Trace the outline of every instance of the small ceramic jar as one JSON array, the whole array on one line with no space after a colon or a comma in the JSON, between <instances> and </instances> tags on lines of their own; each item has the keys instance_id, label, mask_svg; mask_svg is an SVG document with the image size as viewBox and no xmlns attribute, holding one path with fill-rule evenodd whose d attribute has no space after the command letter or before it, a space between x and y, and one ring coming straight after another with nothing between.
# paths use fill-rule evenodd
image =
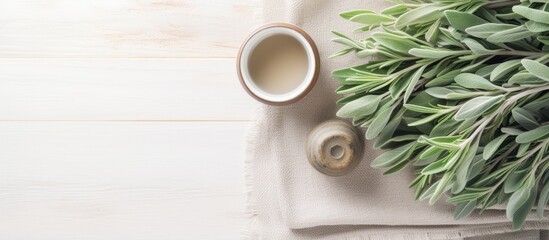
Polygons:
<instances>
[{"instance_id":1,"label":"small ceramic jar","mask_svg":"<svg viewBox=\"0 0 549 240\"><path fill-rule=\"evenodd\" d=\"M364 137L361 131L347 122L342 120L329 120L318 125L310 132L307 139L306 150L307 157L309 162L314 168L320 172L330 176L342 176L352 171L360 162L362 158L364 150Z\"/></svg>"}]
</instances>

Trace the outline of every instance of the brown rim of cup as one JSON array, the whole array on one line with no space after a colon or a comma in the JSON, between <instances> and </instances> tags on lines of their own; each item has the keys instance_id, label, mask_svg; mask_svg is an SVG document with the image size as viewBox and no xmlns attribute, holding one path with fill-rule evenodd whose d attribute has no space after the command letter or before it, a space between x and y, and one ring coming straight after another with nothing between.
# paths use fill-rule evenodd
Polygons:
<instances>
[{"instance_id":1,"label":"brown rim of cup","mask_svg":"<svg viewBox=\"0 0 549 240\"><path fill-rule=\"evenodd\" d=\"M292 24L288 23L277 22L264 25L259 28L255 30L248 36L240 47L238 53L236 61L237 65L237 73L241 84L248 94L260 102L270 105L276 106L280 106L292 104L297 102L303 98L313 89L317 82L320 70L320 62L319 53L315 43L312 39L304 30L297 26ZM241 63L242 53L244 48L252 37L261 31L275 27L280 27L287 28L293 30L297 32L305 38L308 43L311 47L313 51L315 61L314 66L314 73L311 81L305 90L295 97L286 101L277 102L275 101L271 101L261 98L252 92L248 86L245 82L241 70Z\"/></svg>"}]
</instances>

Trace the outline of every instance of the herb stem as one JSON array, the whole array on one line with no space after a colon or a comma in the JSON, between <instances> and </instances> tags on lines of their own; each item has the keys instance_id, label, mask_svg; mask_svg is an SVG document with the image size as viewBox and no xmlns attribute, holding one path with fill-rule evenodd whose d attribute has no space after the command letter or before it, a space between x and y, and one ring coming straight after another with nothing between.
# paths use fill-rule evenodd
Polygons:
<instances>
[{"instance_id":1,"label":"herb stem","mask_svg":"<svg viewBox=\"0 0 549 240\"><path fill-rule=\"evenodd\" d=\"M546 144L543 143L541 144L539 144L534 148L530 151L524 156L519 159L512 164L509 170L505 170L507 171L500 181L492 187L493 191L502 184L503 184L508 177L519 165L521 163L525 160L529 158L539 150Z\"/></svg>"},{"instance_id":2,"label":"herb stem","mask_svg":"<svg viewBox=\"0 0 549 240\"><path fill-rule=\"evenodd\" d=\"M549 85L545 86L530 89L513 96L507 100L509 101L507 102L515 102L520 99L526 96L540 92L547 90L549 90Z\"/></svg>"},{"instance_id":3,"label":"herb stem","mask_svg":"<svg viewBox=\"0 0 549 240\"><path fill-rule=\"evenodd\" d=\"M422 66L418 64L415 64L411 66L401 70L395 73L392 73L392 74L385 77L385 80L389 80L393 79L393 80L400 76L418 68Z\"/></svg>"},{"instance_id":4,"label":"herb stem","mask_svg":"<svg viewBox=\"0 0 549 240\"><path fill-rule=\"evenodd\" d=\"M495 111L489 115L485 117L480 121L474 124L471 128L476 130L468 137L469 138L460 144L463 147L472 142L485 128L493 119L504 111L508 107L513 103L522 98L526 96L540 92L545 90L549 90L549 85L541 87L530 89L513 96L508 99Z\"/></svg>"},{"instance_id":5,"label":"herb stem","mask_svg":"<svg viewBox=\"0 0 549 240\"><path fill-rule=\"evenodd\" d=\"M494 53L494 55L513 56L532 57L541 57L546 55L549 54L548 52L536 52L522 51L518 51L512 50L514 51L502 51Z\"/></svg>"}]
</instances>

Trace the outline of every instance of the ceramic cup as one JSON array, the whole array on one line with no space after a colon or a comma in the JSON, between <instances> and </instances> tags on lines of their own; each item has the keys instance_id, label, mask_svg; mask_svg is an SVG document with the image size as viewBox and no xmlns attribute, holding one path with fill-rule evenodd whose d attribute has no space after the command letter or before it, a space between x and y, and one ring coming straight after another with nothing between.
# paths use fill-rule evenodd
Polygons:
<instances>
[{"instance_id":1,"label":"ceramic cup","mask_svg":"<svg viewBox=\"0 0 549 240\"><path fill-rule=\"evenodd\" d=\"M240 48L237 58L237 71L241 84L248 94L257 100L263 103L277 106L286 105L297 102L309 93L316 83L319 73L320 67L319 54L316 46L311 37L303 30L297 26L287 23L271 23L263 26L253 32L244 42ZM274 94L259 87L254 81L251 76L249 66L249 59L255 48L264 40L277 35L284 35L289 36L295 39L301 44L305 51L308 59L307 70L305 78L299 85L290 91L279 94Z\"/></svg>"}]
</instances>

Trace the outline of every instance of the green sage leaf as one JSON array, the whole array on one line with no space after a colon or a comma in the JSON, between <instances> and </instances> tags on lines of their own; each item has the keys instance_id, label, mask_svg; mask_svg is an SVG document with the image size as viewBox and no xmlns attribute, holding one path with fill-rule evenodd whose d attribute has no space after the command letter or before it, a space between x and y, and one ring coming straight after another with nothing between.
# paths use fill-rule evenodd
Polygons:
<instances>
[{"instance_id":1,"label":"green sage leaf","mask_svg":"<svg viewBox=\"0 0 549 240\"><path fill-rule=\"evenodd\" d=\"M369 25L372 24L378 24L387 22L391 22L395 20L394 18L384 15L382 15L374 13L363 13L354 16L349 19L350 21Z\"/></svg>"},{"instance_id":2,"label":"green sage leaf","mask_svg":"<svg viewBox=\"0 0 549 240\"><path fill-rule=\"evenodd\" d=\"M408 7L406 5L398 4L387 8L382 11L381 10L381 14L390 15L396 15L401 14L407 11L408 9Z\"/></svg>"},{"instance_id":3,"label":"green sage leaf","mask_svg":"<svg viewBox=\"0 0 549 240\"><path fill-rule=\"evenodd\" d=\"M512 11L530 20L546 24L549 24L549 12L544 11L536 9L534 9L524 6L513 6Z\"/></svg>"},{"instance_id":4,"label":"green sage leaf","mask_svg":"<svg viewBox=\"0 0 549 240\"><path fill-rule=\"evenodd\" d=\"M490 80L492 81L496 81L516 69L521 65L521 61L519 60L511 60L502 63L497 66L492 72L490 76Z\"/></svg>"},{"instance_id":5,"label":"green sage leaf","mask_svg":"<svg viewBox=\"0 0 549 240\"><path fill-rule=\"evenodd\" d=\"M506 212L507 218L512 219L513 219L513 215L527 202L531 194L531 189L526 188L522 187L523 188L520 188L512 194L508 202Z\"/></svg>"},{"instance_id":6,"label":"green sage leaf","mask_svg":"<svg viewBox=\"0 0 549 240\"><path fill-rule=\"evenodd\" d=\"M461 41L466 44L469 49L471 49L472 52L477 55L483 55L494 54L503 50L501 49L492 50L488 49L474 39L467 38Z\"/></svg>"},{"instance_id":7,"label":"green sage leaf","mask_svg":"<svg viewBox=\"0 0 549 240\"><path fill-rule=\"evenodd\" d=\"M434 21L442 17L443 17L443 12L444 6L438 5L433 5L429 4L421 7L410 10L401 15L397 20L394 25L396 29L401 29L407 26L410 26L418 23L419 22L425 22Z\"/></svg>"},{"instance_id":8,"label":"green sage leaf","mask_svg":"<svg viewBox=\"0 0 549 240\"><path fill-rule=\"evenodd\" d=\"M504 134L496 138L491 141L484 147L483 152L483 159L487 160L491 158L496 151L497 153L497 151L501 145L509 135L508 134Z\"/></svg>"},{"instance_id":9,"label":"green sage leaf","mask_svg":"<svg viewBox=\"0 0 549 240\"><path fill-rule=\"evenodd\" d=\"M520 228L524 223L528 215L531 211L535 201L536 195L536 191L532 188L528 197L521 207L514 212L512 220L513 221L512 226L514 230L520 229ZM511 199L508 201L511 202Z\"/></svg>"},{"instance_id":10,"label":"green sage leaf","mask_svg":"<svg viewBox=\"0 0 549 240\"><path fill-rule=\"evenodd\" d=\"M516 136L522 134L523 132L522 130L515 128L508 127L505 127L501 128L501 130L503 133L508 134L512 136Z\"/></svg>"},{"instance_id":11,"label":"green sage leaf","mask_svg":"<svg viewBox=\"0 0 549 240\"><path fill-rule=\"evenodd\" d=\"M523 59L521 62L522 64L526 69L526 70L537 77L546 81L549 81L549 67L542 64L536 61L531 60L527 59Z\"/></svg>"},{"instance_id":12,"label":"green sage leaf","mask_svg":"<svg viewBox=\"0 0 549 240\"><path fill-rule=\"evenodd\" d=\"M531 32L525 27L526 26L521 25L514 28L495 33L486 38L489 42L496 43L501 43L512 42L527 38L532 36L536 34Z\"/></svg>"},{"instance_id":13,"label":"green sage leaf","mask_svg":"<svg viewBox=\"0 0 549 240\"><path fill-rule=\"evenodd\" d=\"M390 34L381 32L376 33L372 34L372 38L384 46L385 46L390 49L401 53L406 53L407 55L410 50L411 49L420 47L420 45L410 40Z\"/></svg>"},{"instance_id":14,"label":"green sage leaf","mask_svg":"<svg viewBox=\"0 0 549 240\"><path fill-rule=\"evenodd\" d=\"M494 23L484 23L486 24L479 25L472 27L466 29L465 31L469 34L476 37L481 38L487 38L492 35L499 32L508 30L516 27L518 26L510 24Z\"/></svg>"},{"instance_id":15,"label":"green sage leaf","mask_svg":"<svg viewBox=\"0 0 549 240\"><path fill-rule=\"evenodd\" d=\"M549 36L539 36L538 35L537 40L546 45L549 45Z\"/></svg>"},{"instance_id":16,"label":"green sage leaf","mask_svg":"<svg viewBox=\"0 0 549 240\"><path fill-rule=\"evenodd\" d=\"M429 107L419 106L421 105L409 104L404 104L404 107L409 110L416 112L423 113L438 113L439 111L439 109Z\"/></svg>"},{"instance_id":17,"label":"green sage leaf","mask_svg":"<svg viewBox=\"0 0 549 240\"><path fill-rule=\"evenodd\" d=\"M487 23L488 22L481 18L470 13L452 10L448 10L444 12L444 13L450 24L452 26L457 29L461 31L465 31L467 28Z\"/></svg>"},{"instance_id":18,"label":"green sage leaf","mask_svg":"<svg viewBox=\"0 0 549 240\"><path fill-rule=\"evenodd\" d=\"M380 114L375 117L372 122L368 127L367 131L366 132L366 138L369 140L373 139L379 135L379 134L384 128L388 122L394 109L394 107L389 107L381 111Z\"/></svg>"},{"instance_id":19,"label":"green sage leaf","mask_svg":"<svg viewBox=\"0 0 549 240\"><path fill-rule=\"evenodd\" d=\"M530 147L531 143L522 143L524 144L520 144L516 154L516 157L519 158L523 157L528 151L529 147Z\"/></svg>"},{"instance_id":20,"label":"green sage leaf","mask_svg":"<svg viewBox=\"0 0 549 240\"><path fill-rule=\"evenodd\" d=\"M508 81L509 84L520 85L539 85L546 84L546 81L539 78L532 74L528 72L519 72L511 77Z\"/></svg>"},{"instance_id":21,"label":"green sage leaf","mask_svg":"<svg viewBox=\"0 0 549 240\"><path fill-rule=\"evenodd\" d=\"M396 131L402 120L403 115L405 111L406 110L402 109L389 121L385 127L381 132L378 137L374 145L374 148L380 148L384 147L387 143L394 139L395 138L391 139Z\"/></svg>"},{"instance_id":22,"label":"green sage leaf","mask_svg":"<svg viewBox=\"0 0 549 240\"><path fill-rule=\"evenodd\" d=\"M549 136L549 125L544 125L532 130L519 134L516 138L516 142L519 143L528 143L533 142L546 137Z\"/></svg>"},{"instance_id":23,"label":"green sage leaf","mask_svg":"<svg viewBox=\"0 0 549 240\"><path fill-rule=\"evenodd\" d=\"M480 97L477 97L468 101L459 109L454 118L459 121L478 117L482 115L496 105L501 102L504 98L504 96L484 96Z\"/></svg>"},{"instance_id":24,"label":"green sage leaf","mask_svg":"<svg viewBox=\"0 0 549 240\"><path fill-rule=\"evenodd\" d=\"M340 16L348 20L358 15L368 13L374 13L374 12L370 10L360 9L361 10L356 10L344 12L340 13Z\"/></svg>"},{"instance_id":25,"label":"green sage leaf","mask_svg":"<svg viewBox=\"0 0 549 240\"><path fill-rule=\"evenodd\" d=\"M530 112L526 110L519 107L515 107L512 111L512 115L515 120L516 121L523 127L529 130L535 129L541 125L538 122Z\"/></svg>"},{"instance_id":26,"label":"green sage leaf","mask_svg":"<svg viewBox=\"0 0 549 240\"><path fill-rule=\"evenodd\" d=\"M406 89L410 81L411 80L409 76L406 75L406 76L399 79L392 83L389 89L391 96L393 99L397 99Z\"/></svg>"},{"instance_id":27,"label":"green sage leaf","mask_svg":"<svg viewBox=\"0 0 549 240\"><path fill-rule=\"evenodd\" d=\"M525 25L530 32L539 33L545 32L549 31L549 24L541 23L540 22L528 21Z\"/></svg>"},{"instance_id":28,"label":"green sage leaf","mask_svg":"<svg viewBox=\"0 0 549 240\"><path fill-rule=\"evenodd\" d=\"M468 73L463 73L455 77L455 79L456 83L464 87L472 89L491 90L495 90L500 88L484 78L474 74Z\"/></svg>"},{"instance_id":29,"label":"green sage leaf","mask_svg":"<svg viewBox=\"0 0 549 240\"><path fill-rule=\"evenodd\" d=\"M481 173L484 167L487 160L483 159L482 156L478 155L473 159L473 162L470 167L468 175L469 180L473 179L475 177Z\"/></svg>"},{"instance_id":30,"label":"green sage leaf","mask_svg":"<svg viewBox=\"0 0 549 240\"><path fill-rule=\"evenodd\" d=\"M408 100L415 88L417 83L424 71L427 66L428 65L424 65L416 71L412 76L407 87L403 98L403 102L407 104Z\"/></svg>"},{"instance_id":31,"label":"green sage leaf","mask_svg":"<svg viewBox=\"0 0 549 240\"><path fill-rule=\"evenodd\" d=\"M377 95L367 95L347 103L335 114L339 117L348 118L357 118L370 115L376 111L382 98L381 96Z\"/></svg>"},{"instance_id":32,"label":"green sage leaf","mask_svg":"<svg viewBox=\"0 0 549 240\"><path fill-rule=\"evenodd\" d=\"M545 184L542 189L538 200L537 210L537 214L540 219L544 217L544 210L549 200L549 184Z\"/></svg>"},{"instance_id":33,"label":"green sage leaf","mask_svg":"<svg viewBox=\"0 0 549 240\"><path fill-rule=\"evenodd\" d=\"M471 214L474 210L477 204L477 201L475 200L471 200L473 201L466 202L462 202L457 204L456 209L454 214L454 218L457 220L459 220L465 218Z\"/></svg>"},{"instance_id":34,"label":"green sage leaf","mask_svg":"<svg viewBox=\"0 0 549 240\"><path fill-rule=\"evenodd\" d=\"M437 59L443 58L455 55L457 55L457 53L458 52L449 50L429 49L418 48L414 48L408 51L408 53L414 56L422 58Z\"/></svg>"},{"instance_id":35,"label":"green sage leaf","mask_svg":"<svg viewBox=\"0 0 549 240\"><path fill-rule=\"evenodd\" d=\"M453 143L461 137L461 136L438 137L429 138L423 136L418 139L418 142L423 143L427 143L433 146L435 146L443 149L452 150L456 150L460 148L460 144Z\"/></svg>"},{"instance_id":36,"label":"green sage leaf","mask_svg":"<svg viewBox=\"0 0 549 240\"><path fill-rule=\"evenodd\" d=\"M432 163L428 165L422 169L421 174L426 175L430 175L439 173L444 171L448 169L447 164L449 160L449 157L445 157L445 158L439 160Z\"/></svg>"},{"instance_id":37,"label":"green sage leaf","mask_svg":"<svg viewBox=\"0 0 549 240\"><path fill-rule=\"evenodd\" d=\"M505 181L504 186L504 192L507 193L512 193L516 191L521 187L523 186L525 182L529 172L527 168L522 170L517 170L513 172L509 175Z\"/></svg>"},{"instance_id":38,"label":"green sage leaf","mask_svg":"<svg viewBox=\"0 0 549 240\"><path fill-rule=\"evenodd\" d=\"M371 162L370 166L374 168L385 168L393 165L401 159L405 157L415 145L415 141L386 152L382 154L375 159Z\"/></svg>"},{"instance_id":39,"label":"green sage leaf","mask_svg":"<svg viewBox=\"0 0 549 240\"><path fill-rule=\"evenodd\" d=\"M479 146L479 139L476 139L470 146L466 148L465 152L459 160L459 164L457 168L455 176L456 176L456 181L454 185L453 193L458 193L462 191L466 186L467 182L469 179L468 175L470 166L471 165L476 154L477 150Z\"/></svg>"}]
</instances>

